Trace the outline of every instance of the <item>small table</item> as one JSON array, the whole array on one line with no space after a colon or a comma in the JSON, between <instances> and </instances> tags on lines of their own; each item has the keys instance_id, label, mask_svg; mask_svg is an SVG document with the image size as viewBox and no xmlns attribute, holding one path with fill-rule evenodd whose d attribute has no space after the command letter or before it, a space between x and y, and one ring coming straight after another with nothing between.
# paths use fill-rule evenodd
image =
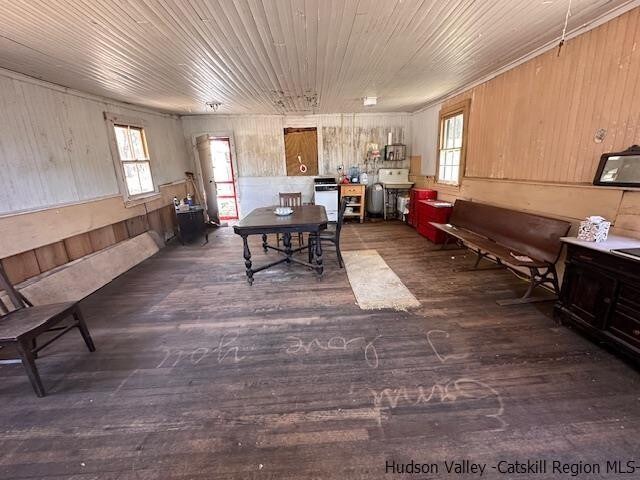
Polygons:
<instances>
[{"instance_id":1,"label":"small table","mask_svg":"<svg viewBox=\"0 0 640 480\"><path fill-rule=\"evenodd\" d=\"M199 205L195 205L184 211L176 210L176 213L178 225L178 240L184 245L185 242L191 242L201 235L205 235L205 244L208 243L208 234L205 223L204 214L204 208Z\"/></svg>"},{"instance_id":2,"label":"small table","mask_svg":"<svg viewBox=\"0 0 640 480\"><path fill-rule=\"evenodd\" d=\"M323 274L323 266L321 242L314 242L315 246L313 253L313 262L311 263L293 257L293 254L310 247L304 246L292 250L291 241L291 233L303 233L307 232L311 235L318 235L321 231L326 229L328 221L325 209L322 205L305 205L297 207L292 207L293 211L292 215L282 216L276 215L274 211L276 207L266 207L255 209L234 226L234 232L242 237L244 246L244 255L247 280L250 286L254 282L253 276L256 273L282 263L297 263L314 269L319 276ZM252 268L251 255L248 243L248 235L262 235L262 246L265 253L270 249L285 254L284 258L256 268ZM282 234L284 248L275 247L267 244L267 234Z\"/></svg>"}]
</instances>

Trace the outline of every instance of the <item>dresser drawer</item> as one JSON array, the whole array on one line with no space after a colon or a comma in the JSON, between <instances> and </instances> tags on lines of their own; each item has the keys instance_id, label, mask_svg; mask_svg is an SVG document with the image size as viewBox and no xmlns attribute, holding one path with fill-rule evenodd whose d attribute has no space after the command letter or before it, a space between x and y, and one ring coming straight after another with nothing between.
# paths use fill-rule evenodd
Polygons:
<instances>
[{"instance_id":1,"label":"dresser drawer","mask_svg":"<svg viewBox=\"0 0 640 480\"><path fill-rule=\"evenodd\" d=\"M617 305L610 319L607 329L610 333L632 345L637 348L640 348L640 318L638 318L638 312L621 305Z\"/></svg>"},{"instance_id":2,"label":"dresser drawer","mask_svg":"<svg viewBox=\"0 0 640 480\"><path fill-rule=\"evenodd\" d=\"M640 281L640 270L638 262L621 257L608 253L597 251L574 245L569 245L567 252L567 260L570 262L584 264L614 272L619 275L623 275L632 281Z\"/></svg>"},{"instance_id":3,"label":"dresser drawer","mask_svg":"<svg viewBox=\"0 0 640 480\"><path fill-rule=\"evenodd\" d=\"M618 302L626 307L636 311L637 312L634 316L639 319L640 315L640 285L628 283L621 283L620 288Z\"/></svg>"},{"instance_id":4,"label":"dresser drawer","mask_svg":"<svg viewBox=\"0 0 640 480\"><path fill-rule=\"evenodd\" d=\"M364 192L364 185L345 185L341 186L341 195L343 196L356 195L362 195Z\"/></svg>"}]
</instances>

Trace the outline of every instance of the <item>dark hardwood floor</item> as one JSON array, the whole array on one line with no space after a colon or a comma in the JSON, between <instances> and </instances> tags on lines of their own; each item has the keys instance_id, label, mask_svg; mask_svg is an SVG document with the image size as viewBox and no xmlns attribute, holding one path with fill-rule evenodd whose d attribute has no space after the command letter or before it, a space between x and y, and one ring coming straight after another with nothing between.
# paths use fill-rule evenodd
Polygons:
<instances>
[{"instance_id":1,"label":"dark hardwood floor","mask_svg":"<svg viewBox=\"0 0 640 480\"><path fill-rule=\"evenodd\" d=\"M640 461L640 377L638 371L568 328L557 326L551 317L551 304L498 307L494 300L522 294L527 285L506 271L467 272L475 259L463 250L441 251L403 224L391 223L346 224L343 249L376 249L423 305L411 312L361 311L356 304L344 270L339 269L334 255L325 251L325 276L320 280L300 266L283 266L256 274L252 288L245 281L241 240L228 227L212 233L208 246L169 246L81 303L98 351L88 354L79 335L70 334L43 351L38 366L49 396L36 398L20 365L0 365L0 479L280 479L481 478L476 475L447 475L443 461L466 460L489 464L482 478L576 478L548 471L545 475L500 475L491 467L501 460L510 462L542 459L570 462ZM439 471L421 475L385 474L385 462L408 463L439 463ZM266 261L257 237L252 244L255 264ZM603 471L600 475L577 478L638 478Z\"/></svg>"}]
</instances>

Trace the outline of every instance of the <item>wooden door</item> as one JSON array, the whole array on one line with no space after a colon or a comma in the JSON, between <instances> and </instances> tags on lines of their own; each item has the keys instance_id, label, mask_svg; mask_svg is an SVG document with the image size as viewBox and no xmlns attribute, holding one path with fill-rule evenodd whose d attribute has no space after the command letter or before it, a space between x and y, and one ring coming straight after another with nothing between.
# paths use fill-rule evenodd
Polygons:
<instances>
[{"instance_id":1,"label":"wooden door","mask_svg":"<svg viewBox=\"0 0 640 480\"><path fill-rule=\"evenodd\" d=\"M216 190L211 152L210 139L210 135L203 135L196 138L196 142L198 155L200 161L207 214L209 218L215 222L219 222L217 199Z\"/></svg>"},{"instance_id":2,"label":"wooden door","mask_svg":"<svg viewBox=\"0 0 640 480\"><path fill-rule=\"evenodd\" d=\"M284 130L287 176L318 176L318 159L317 128L288 128Z\"/></svg>"}]
</instances>

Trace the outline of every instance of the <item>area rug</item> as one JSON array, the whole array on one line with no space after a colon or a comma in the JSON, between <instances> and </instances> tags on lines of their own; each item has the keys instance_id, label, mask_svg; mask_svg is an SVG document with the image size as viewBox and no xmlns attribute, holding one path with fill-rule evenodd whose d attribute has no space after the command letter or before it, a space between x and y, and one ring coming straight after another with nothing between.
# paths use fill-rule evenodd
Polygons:
<instances>
[{"instance_id":1,"label":"area rug","mask_svg":"<svg viewBox=\"0 0 640 480\"><path fill-rule=\"evenodd\" d=\"M342 254L348 277L359 307L364 310L384 309L405 310L414 307L419 307L420 303L416 298L407 288L400 279L386 263L376 250L357 250L353 251L344 251Z\"/></svg>"}]
</instances>

